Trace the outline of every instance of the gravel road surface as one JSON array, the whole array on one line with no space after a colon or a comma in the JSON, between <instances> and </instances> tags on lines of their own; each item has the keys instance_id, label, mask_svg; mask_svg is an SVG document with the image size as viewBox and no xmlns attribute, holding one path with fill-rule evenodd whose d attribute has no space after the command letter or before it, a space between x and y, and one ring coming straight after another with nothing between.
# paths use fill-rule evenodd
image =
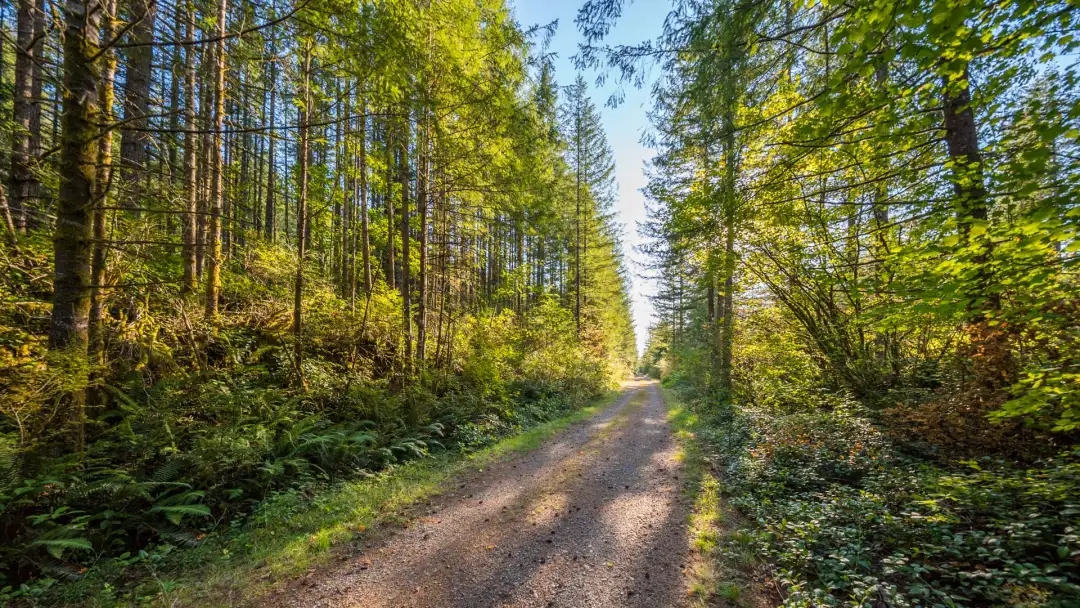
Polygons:
<instances>
[{"instance_id":1,"label":"gravel road surface","mask_svg":"<svg viewBox=\"0 0 1080 608\"><path fill-rule=\"evenodd\" d=\"M262 601L263 606L387 608L410 607L637 607L660 608L686 604L689 553L686 527L689 505L681 499L677 448L667 423L663 398L654 382L631 383L614 404L591 419L561 432L533 451L496 464L460 482L454 489L433 500L405 529L386 537L339 563L323 569Z\"/></svg>"}]
</instances>

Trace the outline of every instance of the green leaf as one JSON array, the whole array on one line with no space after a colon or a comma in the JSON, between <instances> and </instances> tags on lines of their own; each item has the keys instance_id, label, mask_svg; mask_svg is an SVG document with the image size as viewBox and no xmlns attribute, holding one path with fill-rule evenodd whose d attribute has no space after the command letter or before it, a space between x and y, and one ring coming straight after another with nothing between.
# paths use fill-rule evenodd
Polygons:
<instances>
[{"instance_id":1,"label":"green leaf","mask_svg":"<svg viewBox=\"0 0 1080 608\"><path fill-rule=\"evenodd\" d=\"M45 547L46 551L56 559L61 559L64 549L81 550L92 550L93 548L91 543L88 539L80 537L75 538L53 539L43 539L35 540L32 545Z\"/></svg>"},{"instance_id":2,"label":"green leaf","mask_svg":"<svg viewBox=\"0 0 1080 608\"><path fill-rule=\"evenodd\" d=\"M174 524L179 525L183 516L188 515L194 516L209 517L211 514L210 508L205 505L199 504L189 504L185 505L161 505L152 507L149 511L163 513L168 520Z\"/></svg>"}]
</instances>

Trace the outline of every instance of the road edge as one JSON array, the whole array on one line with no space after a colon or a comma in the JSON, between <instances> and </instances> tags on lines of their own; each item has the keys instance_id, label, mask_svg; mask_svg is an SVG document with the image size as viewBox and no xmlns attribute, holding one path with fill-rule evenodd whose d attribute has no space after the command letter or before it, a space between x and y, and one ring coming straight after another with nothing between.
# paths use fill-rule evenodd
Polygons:
<instances>
[{"instance_id":1,"label":"road edge","mask_svg":"<svg viewBox=\"0 0 1080 608\"><path fill-rule=\"evenodd\" d=\"M755 564L750 557L739 550L744 535L740 530L745 524L740 514L726 502L721 479L702 449L702 445L696 434L699 423L698 416L669 389L658 383L658 388L667 410L667 419L679 448L679 455L683 469L682 493L692 504L688 524L688 537L690 545L691 561L687 569L690 605L694 608L722 605L752 608L763 608L775 606L767 590L762 589Z\"/></svg>"},{"instance_id":2,"label":"road edge","mask_svg":"<svg viewBox=\"0 0 1080 608\"><path fill-rule=\"evenodd\" d=\"M496 463L539 448L549 440L603 412L637 390L629 385L610 391L590 404L561 417L540 424L474 452L442 454L434 458L412 461L368 478L344 482L309 500L303 513L297 513L298 518L311 515L319 508L332 511L345 506L346 512L336 520L314 518L305 526L303 522L286 538L274 540L272 546L251 553L233 563L215 564L207 568L184 569L175 582L163 584L157 600L169 605L227 606L244 605L267 595L318 567L337 559L347 559L349 548L378 535L394 533L394 526L403 526L417 515L413 511L424 502L443 494L468 476ZM240 539L231 538L219 543L225 552Z\"/></svg>"}]
</instances>

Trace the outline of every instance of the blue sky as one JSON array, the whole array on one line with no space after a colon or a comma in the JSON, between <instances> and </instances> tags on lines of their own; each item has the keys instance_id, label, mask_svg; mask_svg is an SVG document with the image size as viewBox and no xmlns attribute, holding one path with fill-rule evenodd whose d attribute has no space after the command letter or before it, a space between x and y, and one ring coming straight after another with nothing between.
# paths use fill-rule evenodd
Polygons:
<instances>
[{"instance_id":1,"label":"blue sky","mask_svg":"<svg viewBox=\"0 0 1080 608\"><path fill-rule=\"evenodd\" d=\"M640 241L637 231L637 222L645 220L644 197L640 191L646 182L642 165L654 154L638 141L648 125L646 113L651 108L651 92L648 86L639 90L630 86L624 87L625 99L616 109L604 106L617 87L614 76L601 88L595 87L596 73L585 72L584 76L589 83L593 99L602 112L604 126L615 157L619 196L615 206L624 229L626 253L633 261L639 258L632 248ZM577 52L582 38L573 21L583 0L512 0L516 17L523 27L546 24L558 20L558 28L548 50L555 54L556 75L560 85L571 84L577 74L571 59ZM671 5L665 0L638 0L626 6L622 17L607 39L610 44L633 44L657 38ZM638 275L641 270L631 261L633 276L632 297L639 352L643 349L647 330L652 318L652 308L647 298L654 288Z\"/></svg>"}]
</instances>

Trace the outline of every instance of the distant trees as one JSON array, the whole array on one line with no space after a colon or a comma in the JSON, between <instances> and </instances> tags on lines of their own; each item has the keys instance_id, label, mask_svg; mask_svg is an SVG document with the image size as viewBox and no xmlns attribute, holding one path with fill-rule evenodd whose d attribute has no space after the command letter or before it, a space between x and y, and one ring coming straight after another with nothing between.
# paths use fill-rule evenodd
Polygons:
<instances>
[{"instance_id":1,"label":"distant trees","mask_svg":"<svg viewBox=\"0 0 1080 608\"><path fill-rule=\"evenodd\" d=\"M588 96L587 85L579 74L573 85L569 88L566 100L561 110L563 127L567 143L567 157L574 180L574 312L579 334L581 330L583 309L587 306L590 266L590 238L596 239L605 226L595 224L594 218L604 218L608 214L615 195L613 154L604 135L596 108ZM593 246L606 246L594 242Z\"/></svg>"}]
</instances>

